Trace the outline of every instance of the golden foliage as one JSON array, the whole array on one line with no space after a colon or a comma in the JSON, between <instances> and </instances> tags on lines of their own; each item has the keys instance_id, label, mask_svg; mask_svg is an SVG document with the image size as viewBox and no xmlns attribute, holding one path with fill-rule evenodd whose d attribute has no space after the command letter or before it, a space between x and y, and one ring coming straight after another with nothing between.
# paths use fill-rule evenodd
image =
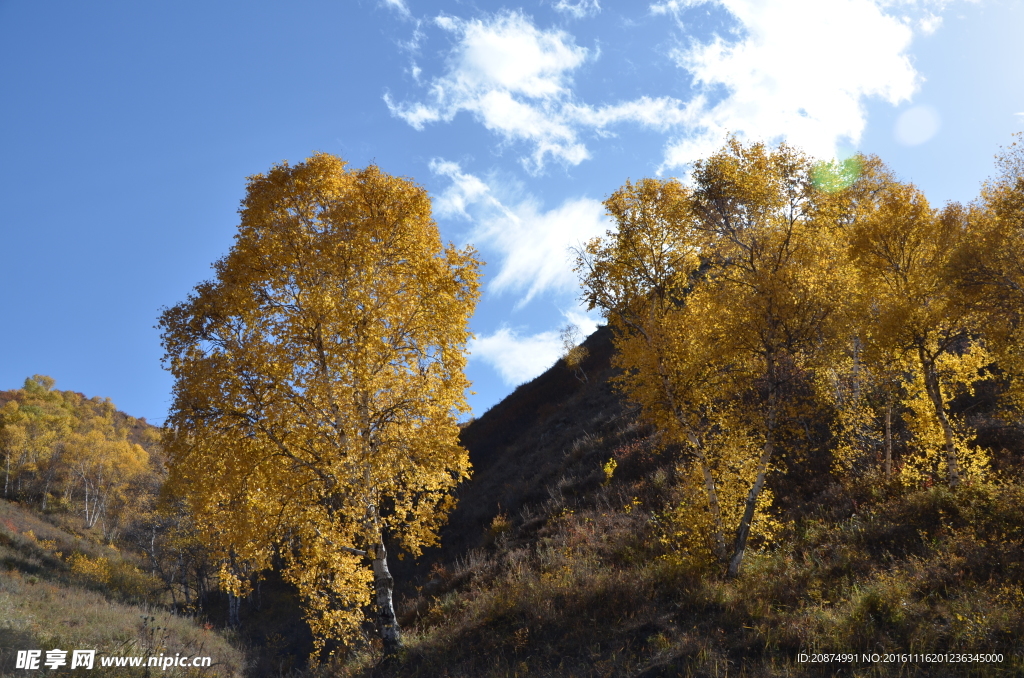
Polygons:
<instances>
[{"instance_id":1,"label":"golden foliage","mask_svg":"<svg viewBox=\"0 0 1024 678\"><path fill-rule=\"evenodd\" d=\"M1017 140L999 154L996 160L997 174L984 185L980 198L967 213L972 233L954 262L959 285L963 295L979 306L983 313L986 339L1004 374L1010 377L1009 392L1011 404L1019 410L1024 404L1024 289L1024 133L1017 133Z\"/></svg>"},{"instance_id":2,"label":"golden foliage","mask_svg":"<svg viewBox=\"0 0 1024 678\"><path fill-rule=\"evenodd\" d=\"M586 384L588 379L583 367L583 363L590 355L589 349L581 344L581 332L577 325L570 323L561 330L560 335L562 343L562 359L569 370L573 372L577 379Z\"/></svg>"},{"instance_id":3,"label":"golden foliage","mask_svg":"<svg viewBox=\"0 0 1024 678\"><path fill-rule=\"evenodd\" d=\"M11 392L12 396L0 410L0 450L3 454L3 497L37 499L44 511L54 505L80 508L86 527L99 526L106 538L111 539L135 508L134 487L158 478L159 470L152 462L149 452L133 438L134 419L119 413L109 399L87 399L76 392L53 390L55 380L42 374L25 380L24 388ZM147 445L156 450L155 441L149 440Z\"/></svg>"},{"instance_id":4,"label":"golden foliage","mask_svg":"<svg viewBox=\"0 0 1024 678\"><path fill-rule=\"evenodd\" d=\"M968 211L953 203L940 212L931 208L922 193L911 185L898 182L879 162L870 163L863 179L851 188L857 219L849 229L850 252L859 272L858 325L865 344L865 360L882 372L903 368L909 377L910 399L915 415L915 431L922 446L937 443L945 456L941 465L952 487L961 482L961 457L968 449L962 439L969 431L956 432L948 411L948 402L956 388L977 379L988 355L983 350L964 347L979 327L978 307L964 292L957 270L958 258L971 241L973 230ZM980 457L973 462L977 473Z\"/></svg>"},{"instance_id":5,"label":"golden foliage","mask_svg":"<svg viewBox=\"0 0 1024 678\"><path fill-rule=\"evenodd\" d=\"M90 558L87 554L76 552L69 557L68 562L73 573L80 576L100 584L108 584L111 576L111 568L109 560L105 557Z\"/></svg>"},{"instance_id":6,"label":"golden foliage","mask_svg":"<svg viewBox=\"0 0 1024 678\"><path fill-rule=\"evenodd\" d=\"M900 479L906 486L917 487L927 486L949 475L948 462L946 457L944 432L936 418L933 402L928 394L923 375L919 371L914 373L914 380L907 384L910 413L907 424L912 434L912 453L901 468ZM975 384L991 361L991 357L982 345L974 343L962 354L945 353L937 361L936 367L943 384L947 385L943 405L948 411L951 399L963 392L973 394ZM981 481L989 479L991 452L969 443L975 434L964 420L949 416L960 476L966 480Z\"/></svg>"},{"instance_id":7,"label":"golden foliage","mask_svg":"<svg viewBox=\"0 0 1024 678\"><path fill-rule=\"evenodd\" d=\"M173 490L187 497L199 531L223 561L222 584L240 594L247 575L269 567L277 555L285 561L284 575L302 592L316 637L350 639L357 633L370 597L370 575L362 550L372 554L385 535L413 554L436 541L437 530L453 503L449 491L469 474L468 454L458 443L457 415L465 411L467 322L477 299L478 263L472 250L442 246L426 192L411 181L387 175L374 166L352 171L336 156L318 153L299 165L278 164L267 174L250 177L236 241L229 254L215 264L216 279L198 285L187 301L163 312L160 320L167 364L176 381L165 441L171 461Z\"/></svg>"},{"instance_id":8,"label":"golden foliage","mask_svg":"<svg viewBox=\"0 0 1024 678\"><path fill-rule=\"evenodd\" d=\"M695 164L690 189L674 180L629 182L605 202L616 228L577 252L577 267L590 308L600 308L616 332L618 385L656 428L690 455L680 474L694 507L680 507L678 543L703 544L723 560L725 532L738 524L730 573L736 572L748 531L765 506L764 484L780 441L801 419L816 416L806 408L826 406L832 415L832 464L836 474L858 476L883 457L886 477L892 476L894 416L908 437L896 468L903 483L920 487L944 476L954 488L963 479L985 479L990 453L973 444L975 434L966 421L951 414L951 402L987 377L993 363L1017 385L1010 388L1023 401L1024 354L1019 349L1024 321L1024 153L1016 143L999 158L1000 176L988 184L978 205L933 209L916 186L898 181L878 158L864 156L818 164L784 144L772 149L731 139L721 151Z\"/></svg>"},{"instance_id":9,"label":"golden foliage","mask_svg":"<svg viewBox=\"0 0 1024 678\"><path fill-rule=\"evenodd\" d=\"M715 554L725 560L725 532L736 529L730 573L737 571L756 512L770 496L763 491L785 407L785 389L804 372L826 361L845 332L843 305L851 284L850 266L837 240L841 232L831 193L819 188L822 168L785 144L772 151L757 143L746 147L733 138L719 153L695 165L692 190L674 180L628 183L604 203L618 228L578 253L577 265L590 306L600 308L617 332L617 364L624 372L618 383L630 399L640 404L647 419L693 455L695 473L701 476Z\"/></svg>"}]
</instances>

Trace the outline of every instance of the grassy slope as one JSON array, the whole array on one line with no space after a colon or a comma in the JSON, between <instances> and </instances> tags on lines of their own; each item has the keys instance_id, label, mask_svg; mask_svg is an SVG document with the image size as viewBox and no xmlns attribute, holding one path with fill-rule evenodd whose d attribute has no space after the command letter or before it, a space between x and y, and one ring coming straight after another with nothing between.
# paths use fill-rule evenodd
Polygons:
<instances>
[{"instance_id":1,"label":"grassy slope","mask_svg":"<svg viewBox=\"0 0 1024 678\"><path fill-rule=\"evenodd\" d=\"M0 676L25 674L14 668L17 650L96 649L98 655L146 655L171 654L212 656L212 668L193 670L196 676L240 676L246 660L222 635L187 618L177 616L156 605L152 593L157 584L135 566L127 555L77 536L46 521L36 513L0 499ZM100 669L98 664L88 675L133 675L133 669ZM177 669L177 675L190 675L183 669ZM134 669L138 675L145 675L145 669Z\"/></svg>"},{"instance_id":2,"label":"grassy slope","mask_svg":"<svg viewBox=\"0 0 1024 678\"><path fill-rule=\"evenodd\" d=\"M684 551L666 533L667 510L678 503L674 451L660 451L648 432L636 424L608 387L610 345L604 332L590 338L589 384L580 384L559 365L518 390L463 431L475 468L475 477L460 490L460 504L443 536L444 548L430 554L417 566L399 566L400 611L408 647L403 658L377 675L469 677L512 676L656 676L979 675L1024 675L1024 492L1019 482L969 487L955 494L942 487L910 492L871 477L846 486L812 477L806 496L778 502L787 526L775 545L748 554L740 580L724 581L719 566ZM1002 652L1003 663L962 665L858 663L823 667L797 661L801 652L943 652L947 651ZM371 654L323 670L324 675L370 675ZM613 456L619 463L609 483L602 466ZM1019 459L1021 450L1011 447L1002 457ZM776 478L781 488L793 480Z\"/></svg>"}]
</instances>

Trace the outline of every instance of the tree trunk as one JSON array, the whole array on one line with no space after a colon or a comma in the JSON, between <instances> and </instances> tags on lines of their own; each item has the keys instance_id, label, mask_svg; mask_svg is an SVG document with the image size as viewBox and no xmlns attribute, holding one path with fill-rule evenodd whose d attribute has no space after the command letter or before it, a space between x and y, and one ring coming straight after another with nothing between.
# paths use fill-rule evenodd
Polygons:
<instances>
[{"instance_id":1,"label":"tree trunk","mask_svg":"<svg viewBox=\"0 0 1024 678\"><path fill-rule=\"evenodd\" d=\"M181 575L183 587L183 593L185 600L186 609L191 609L191 596L190 587L188 581L188 576L187 569L185 565L183 555L179 548L179 556L174 576Z\"/></svg>"},{"instance_id":2,"label":"tree trunk","mask_svg":"<svg viewBox=\"0 0 1024 678\"><path fill-rule=\"evenodd\" d=\"M721 562L726 561L728 557L727 546L724 535L724 531L719 500L717 496L717 488L699 441L691 431L687 431L687 435L696 452L703 477L709 506L713 521L715 545L714 550L715 557Z\"/></svg>"},{"instance_id":3,"label":"tree trunk","mask_svg":"<svg viewBox=\"0 0 1024 678\"><path fill-rule=\"evenodd\" d=\"M697 456L704 481L708 504L714 522L715 556L720 561L725 561L728 557L720 506L717 495L716 485L706 460L701 442L688 424L686 418L677 403L674 390L665 369L660 352L656 350L648 335L644 333L649 347L656 352L659 375L662 385L664 395L679 424L683 429Z\"/></svg>"},{"instance_id":4,"label":"tree trunk","mask_svg":"<svg viewBox=\"0 0 1024 678\"><path fill-rule=\"evenodd\" d=\"M744 512L736 536L733 556L730 561L727 576L733 578L738 576L750 531L750 527L753 519L757 501L764 484L767 468L773 452L773 442L770 437L765 445L763 453L759 461L757 476L746 500Z\"/></svg>"},{"instance_id":5,"label":"tree trunk","mask_svg":"<svg viewBox=\"0 0 1024 678\"><path fill-rule=\"evenodd\" d=\"M956 488L960 483L960 478L953 432L946 413L937 372L933 360L926 360L923 351L919 350L922 366L924 368L926 389L934 407L936 415L943 430L949 478L949 484L951 488Z\"/></svg>"},{"instance_id":6,"label":"tree trunk","mask_svg":"<svg viewBox=\"0 0 1024 678\"><path fill-rule=\"evenodd\" d=\"M400 630L394 610L392 596L394 581L387 567L385 546L382 539L377 544L373 562L373 567L375 594L377 609L379 630L384 646L384 655L389 657L397 654L401 647L401 639Z\"/></svg>"},{"instance_id":7,"label":"tree trunk","mask_svg":"<svg viewBox=\"0 0 1024 678\"><path fill-rule=\"evenodd\" d=\"M884 466L885 476L887 481L891 479L892 469L892 437L891 424L892 404L891 397L887 399L885 421L885 455Z\"/></svg>"},{"instance_id":8,"label":"tree trunk","mask_svg":"<svg viewBox=\"0 0 1024 678\"><path fill-rule=\"evenodd\" d=\"M734 578L738 576L756 507L757 500L763 487L768 466L774 450L774 430L776 422L776 404L775 383L770 388L767 418L767 426L765 446L758 464L756 479L748 494L745 504L744 512L736 535L733 555L730 561L727 573L727 578ZM774 370L770 364L768 374L773 374Z\"/></svg>"},{"instance_id":9,"label":"tree trunk","mask_svg":"<svg viewBox=\"0 0 1024 678\"><path fill-rule=\"evenodd\" d=\"M48 506L48 498L49 490L56 468L60 461L61 456L62 456L60 452L55 452L51 458L48 467L43 491L42 506L42 510L45 512Z\"/></svg>"},{"instance_id":10,"label":"tree trunk","mask_svg":"<svg viewBox=\"0 0 1024 678\"><path fill-rule=\"evenodd\" d=\"M228 593L229 605L229 617L228 622L230 627L236 629L240 626L240 606L241 598L230 592Z\"/></svg>"}]
</instances>

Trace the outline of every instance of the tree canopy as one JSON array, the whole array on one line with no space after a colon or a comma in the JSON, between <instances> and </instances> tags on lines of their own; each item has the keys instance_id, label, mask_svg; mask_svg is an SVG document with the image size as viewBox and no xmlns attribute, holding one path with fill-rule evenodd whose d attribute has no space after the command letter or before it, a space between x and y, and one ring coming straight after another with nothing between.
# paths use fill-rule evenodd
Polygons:
<instances>
[{"instance_id":1,"label":"tree canopy","mask_svg":"<svg viewBox=\"0 0 1024 678\"><path fill-rule=\"evenodd\" d=\"M466 410L465 346L470 336L467 325L478 295L478 265L473 250L442 246L425 189L373 167L351 171L339 157L320 153L293 167L284 163L249 179L234 247L214 265L215 279L198 285L186 301L164 311L160 318L166 365L176 379L165 441L171 464L171 486L186 498L199 528L221 557L223 584L237 595L245 591L247 575L281 563L285 577L299 588L320 648L326 638L348 639L357 634L374 590L379 629L389 652L401 641L391 602L391 578L386 565L385 543L397 544L413 555L437 540L437 531L452 504L450 490L469 473L468 453L458 444L457 416Z\"/></svg>"},{"instance_id":2,"label":"tree canopy","mask_svg":"<svg viewBox=\"0 0 1024 678\"><path fill-rule=\"evenodd\" d=\"M138 492L140 486L156 486L162 474L156 429L118 411L108 398L87 398L78 392L54 390L55 380L45 374L26 378L22 389L0 393L0 470L3 474L2 497L36 503L43 510L69 510L81 513L86 528L96 528L109 540L121 530L123 521L142 508L137 504L145 494Z\"/></svg>"},{"instance_id":3,"label":"tree canopy","mask_svg":"<svg viewBox=\"0 0 1024 678\"><path fill-rule=\"evenodd\" d=\"M952 204L935 211L913 185L899 182L877 158L858 156L843 162L819 163L784 144L774 148L731 140L719 152L695 164L690 187L669 179L628 183L604 202L616 228L578 251L577 267L590 308L599 308L615 329L620 388L671 443L688 451L682 474L691 473L705 511L687 512L684 523L701 526L712 552L736 576L751 532L770 537L772 495L766 480L781 458L791 461L805 453L812 436L808 422L833 420L835 462L851 473L851 457L863 457L880 419L878 392L885 412L886 472L890 474L893 397L902 397L914 452L901 461L901 481L914 484L945 476L951 486L987 471L987 453L970 446L970 428L950 416L950 401L979 379L988 362L981 302L964 293L968 270L990 308L1020 307L1014 296L1015 256L999 255L1000 271L967 266L964 255L980 233L1005 244L1015 237L1015 190L1019 191L1019 163L1004 158L1004 177L988 189L988 212ZM988 315L989 323L1006 328L1006 319ZM734 533L730 557L725 535Z\"/></svg>"}]
</instances>

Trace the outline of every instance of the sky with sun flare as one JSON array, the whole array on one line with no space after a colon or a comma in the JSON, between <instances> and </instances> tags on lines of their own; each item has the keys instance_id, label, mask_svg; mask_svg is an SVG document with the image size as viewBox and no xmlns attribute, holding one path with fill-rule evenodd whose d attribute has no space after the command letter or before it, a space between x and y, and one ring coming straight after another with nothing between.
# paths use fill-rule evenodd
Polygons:
<instances>
[{"instance_id":1,"label":"sky with sun flare","mask_svg":"<svg viewBox=\"0 0 1024 678\"><path fill-rule=\"evenodd\" d=\"M822 159L876 153L902 178L921 187L934 205L972 200L993 169L993 156L1024 128L1024 3L1020 0L539 0L508 4L452 0L301 0L297 2L101 2L0 0L0 199L0 389L19 388L25 377L38 373L55 377L58 388L111 397L120 409L160 424L170 402L171 377L160 368L159 309L180 302L230 247L246 176L326 150L359 167L374 162L387 172L412 178L429 190L443 239L476 246L486 264L482 299L474 316L469 373L476 416L555 362L560 351L559 330L570 322L590 333L601 319L581 307L568 249L608 229L601 201L629 178L686 176L690 162L716 150L730 132L746 140L787 141Z\"/></svg>"}]
</instances>

